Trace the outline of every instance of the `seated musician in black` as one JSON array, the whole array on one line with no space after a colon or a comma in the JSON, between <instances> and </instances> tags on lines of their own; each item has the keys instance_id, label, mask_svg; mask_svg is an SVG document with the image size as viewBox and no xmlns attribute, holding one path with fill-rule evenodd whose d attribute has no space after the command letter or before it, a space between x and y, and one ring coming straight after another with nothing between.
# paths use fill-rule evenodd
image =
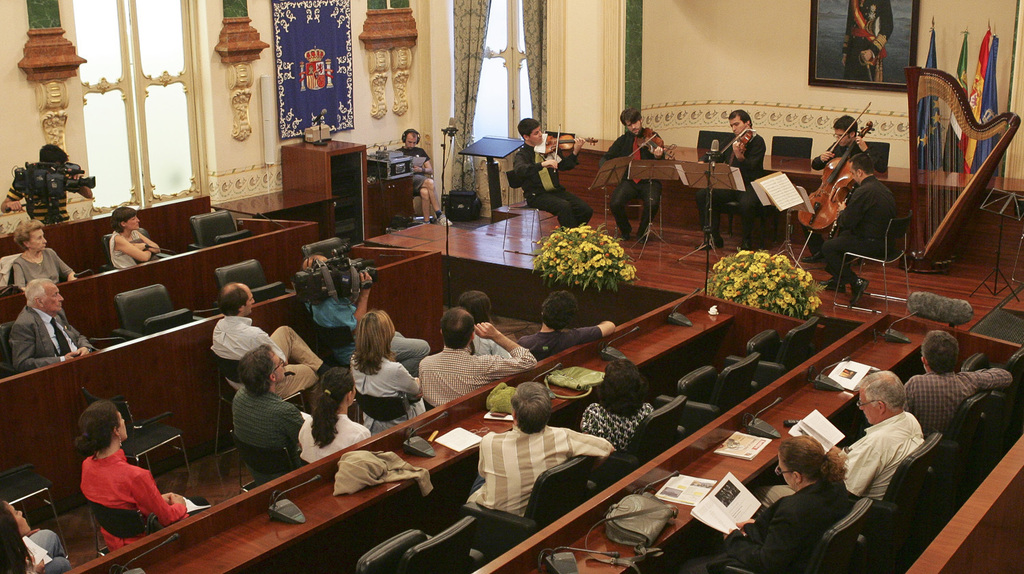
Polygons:
<instances>
[{"instance_id":1,"label":"seated musician in black","mask_svg":"<svg viewBox=\"0 0 1024 574\"><path fill-rule=\"evenodd\" d=\"M742 226L742 238L739 248L743 250L751 249L754 223L756 218L760 215L762 206L750 183L764 175L763 162L766 152L766 144L761 136L756 134L744 145L737 141L729 149L723 150L721 161L739 169L745 186L744 190L726 190L714 189L713 194L713 210L710 221L711 237L715 247L722 247L724 241L720 234L720 222L718 212L724 204L735 201L739 203ZM748 113L740 108L730 113L729 124L734 134L738 136L746 130L752 128L752 121ZM707 225L707 189L697 190L696 199L702 226Z\"/></svg>"},{"instance_id":2,"label":"seated musician in black","mask_svg":"<svg viewBox=\"0 0 1024 574\"><path fill-rule=\"evenodd\" d=\"M537 152L534 148L546 142L546 133L541 130L539 121L531 118L527 118L520 121L517 128L526 143L517 153L514 159L514 172L522 181L522 187L528 206L555 214L561 227L576 227L588 223L593 214L592 208L579 198L566 190L558 181L558 171L573 169L578 163L577 156L584 142L583 138L577 138L570 155L558 158L556 150L553 158Z\"/></svg>"},{"instance_id":3,"label":"seated musician in black","mask_svg":"<svg viewBox=\"0 0 1024 574\"><path fill-rule=\"evenodd\" d=\"M835 237L824 242L822 250L826 263L825 269L833 277L822 286L829 290L844 290L847 284L851 285L851 306L856 304L865 291L868 284L867 280L856 276L848 266L842 267L843 254L851 251L873 257L885 255L885 237L890 219L896 217L895 200L891 191L874 177L873 162L869 154L858 154L850 159L852 176L857 185L844 202L839 203L840 213L838 217L838 232Z\"/></svg>"},{"instance_id":4,"label":"seated musician in black","mask_svg":"<svg viewBox=\"0 0 1024 574\"><path fill-rule=\"evenodd\" d=\"M631 239L631 226L625 210L627 202L639 197L643 204L637 235L639 239L646 241L648 228L651 218L659 212L662 184L659 180L630 179L627 174L623 174L623 178L612 193L610 204L610 209L614 215L621 238L625 240ZM651 135L645 133L642 116L637 108L627 108L620 115L620 122L629 130L617 139L600 160L601 164L610 159L632 156L633 160L651 160L664 158L664 149L655 145L644 145L653 134L653 130L647 130Z\"/></svg>"},{"instance_id":5,"label":"seated musician in black","mask_svg":"<svg viewBox=\"0 0 1024 574\"><path fill-rule=\"evenodd\" d=\"M868 142L859 135L857 122L852 116L844 115L835 120L833 124L834 136L837 141L834 145L820 155L812 159L811 166L814 170L823 170L833 158L844 156L853 144L857 146L849 155L853 156L857 153L866 153L872 156L875 172L882 173L887 171L888 155L878 148L875 142ZM801 263L814 263L823 261L824 257L821 253L821 247L825 239L823 235L808 231L811 235L807 244L809 255L801 259Z\"/></svg>"}]
</instances>

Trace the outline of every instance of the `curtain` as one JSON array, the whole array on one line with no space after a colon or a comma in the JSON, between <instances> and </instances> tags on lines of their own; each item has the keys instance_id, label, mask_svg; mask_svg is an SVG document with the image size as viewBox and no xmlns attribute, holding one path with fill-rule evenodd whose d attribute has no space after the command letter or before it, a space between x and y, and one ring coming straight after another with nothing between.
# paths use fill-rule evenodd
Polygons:
<instances>
[{"instance_id":1,"label":"curtain","mask_svg":"<svg viewBox=\"0 0 1024 574\"><path fill-rule=\"evenodd\" d=\"M473 141L472 130L483 58L490 0L454 0L453 12L454 32L455 116L455 121L462 139L462 146L454 145L453 154ZM457 160L453 161L452 189L476 189L471 162L461 162L462 156L456 156Z\"/></svg>"},{"instance_id":2,"label":"curtain","mask_svg":"<svg viewBox=\"0 0 1024 574\"><path fill-rule=\"evenodd\" d=\"M541 125L546 125L546 101L544 97L545 92L546 64L546 30L545 26L546 18L546 0L523 0L524 44L529 76L533 118L541 122Z\"/></svg>"}]
</instances>

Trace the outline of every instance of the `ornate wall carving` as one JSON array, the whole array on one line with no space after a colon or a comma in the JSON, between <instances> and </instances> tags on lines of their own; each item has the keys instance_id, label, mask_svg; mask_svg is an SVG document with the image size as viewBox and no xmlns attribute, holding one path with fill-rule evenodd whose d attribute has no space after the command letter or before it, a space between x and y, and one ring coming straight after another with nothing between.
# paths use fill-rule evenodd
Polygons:
<instances>
[{"instance_id":1,"label":"ornate wall carving","mask_svg":"<svg viewBox=\"0 0 1024 574\"><path fill-rule=\"evenodd\" d=\"M411 8L394 8L385 10L368 10L363 31L359 36L368 51L368 73L370 78L371 96L371 116L376 119L382 118L387 112L385 89L388 79L388 71L390 67L393 84L393 113L400 116L405 114L409 107L407 88L413 57L412 49L415 45L418 35Z\"/></svg>"},{"instance_id":2,"label":"ornate wall carving","mask_svg":"<svg viewBox=\"0 0 1024 574\"><path fill-rule=\"evenodd\" d=\"M228 79L228 85L231 95L231 105L233 116L232 137L239 141L247 140L252 131L249 119L249 103L251 99L252 69L250 62L259 59L261 51L270 46L260 40L258 31L251 27L249 17L232 17L223 19L219 40L215 49L221 57L222 63L230 65Z\"/></svg>"},{"instance_id":3,"label":"ornate wall carving","mask_svg":"<svg viewBox=\"0 0 1024 574\"><path fill-rule=\"evenodd\" d=\"M222 173L211 173L209 183L211 201L214 203L232 200L279 191L283 190L283 177L281 167L278 163L271 165L256 165L245 168L241 168Z\"/></svg>"}]
</instances>

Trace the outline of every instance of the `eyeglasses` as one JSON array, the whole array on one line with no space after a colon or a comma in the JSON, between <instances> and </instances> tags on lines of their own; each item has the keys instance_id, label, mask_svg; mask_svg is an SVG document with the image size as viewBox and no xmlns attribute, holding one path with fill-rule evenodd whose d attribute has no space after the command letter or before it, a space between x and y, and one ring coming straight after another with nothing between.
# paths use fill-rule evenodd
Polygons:
<instances>
[{"instance_id":1,"label":"eyeglasses","mask_svg":"<svg viewBox=\"0 0 1024 574\"><path fill-rule=\"evenodd\" d=\"M856 403L856 407L860 408L866 405L876 402L884 402L880 400L875 400L861 401L859 398Z\"/></svg>"},{"instance_id":2,"label":"eyeglasses","mask_svg":"<svg viewBox=\"0 0 1024 574\"><path fill-rule=\"evenodd\" d=\"M275 371L280 368L282 368L282 369L286 366L286 362L279 360L281 359L276 359L275 361L275 365L274 369Z\"/></svg>"},{"instance_id":3,"label":"eyeglasses","mask_svg":"<svg viewBox=\"0 0 1024 574\"><path fill-rule=\"evenodd\" d=\"M775 470L775 474L779 476L782 476L788 473L792 473L797 471L786 470L782 470L780 466L776 466Z\"/></svg>"}]
</instances>

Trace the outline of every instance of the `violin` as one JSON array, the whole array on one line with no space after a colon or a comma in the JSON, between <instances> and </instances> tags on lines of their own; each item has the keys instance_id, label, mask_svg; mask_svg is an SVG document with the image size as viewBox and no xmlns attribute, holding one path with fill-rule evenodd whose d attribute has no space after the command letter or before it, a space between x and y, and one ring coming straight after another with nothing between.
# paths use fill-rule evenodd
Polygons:
<instances>
[{"instance_id":1,"label":"violin","mask_svg":"<svg viewBox=\"0 0 1024 574\"><path fill-rule=\"evenodd\" d=\"M749 129L741 133L738 137L734 139L733 144L742 156L745 154L747 145L753 138L756 133L753 129Z\"/></svg>"},{"instance_id":2,"label":"violin","mask_svg":"<svg viewBox=\"0 0 1024 574\"><path fill-rule=\"evenodd\" d=\"M674 150L676 146L674 144L666 146L664 141L652 128L644 127L636 136L637 139L644 140L639 144L638 148L646 148L653 153L660 147L664 151L663 159L674 159Z\"/></svg>"},{"instance_id":3,"label":"violin","mask_svg":"<svg viewBox=\"0 0 1024 574\"><path fill-rule=\"evenodd\" d=\"M567 155L575 147L575 134L571 133L557 132L559 133L548 132L543 152L537 151L548 157L557 151L561 155ZM599 141L595 138L583 138L586 143L595 144Z\"/></svg>"},{"instance_id":4,"label":"violin","mask_svg":"<svg viewBox=\"0 0 1024 574\"><path fill-rule=\"evenodd\" d=\"M851 143L843 155L830 160L823 171L821 187L807 197L814 209L814 213L804 211L798 212L798 218L802 225L812 230L819 231L831 227L830 235L835 232L837 218L841 211L840 204L844 203L854 183L852 172L848 160L855 148L860 151L855 143ZM858 137L863 138L873 130L873 122L868 121L862 130L858 133Z\"/></svg>"}]
</instances>

